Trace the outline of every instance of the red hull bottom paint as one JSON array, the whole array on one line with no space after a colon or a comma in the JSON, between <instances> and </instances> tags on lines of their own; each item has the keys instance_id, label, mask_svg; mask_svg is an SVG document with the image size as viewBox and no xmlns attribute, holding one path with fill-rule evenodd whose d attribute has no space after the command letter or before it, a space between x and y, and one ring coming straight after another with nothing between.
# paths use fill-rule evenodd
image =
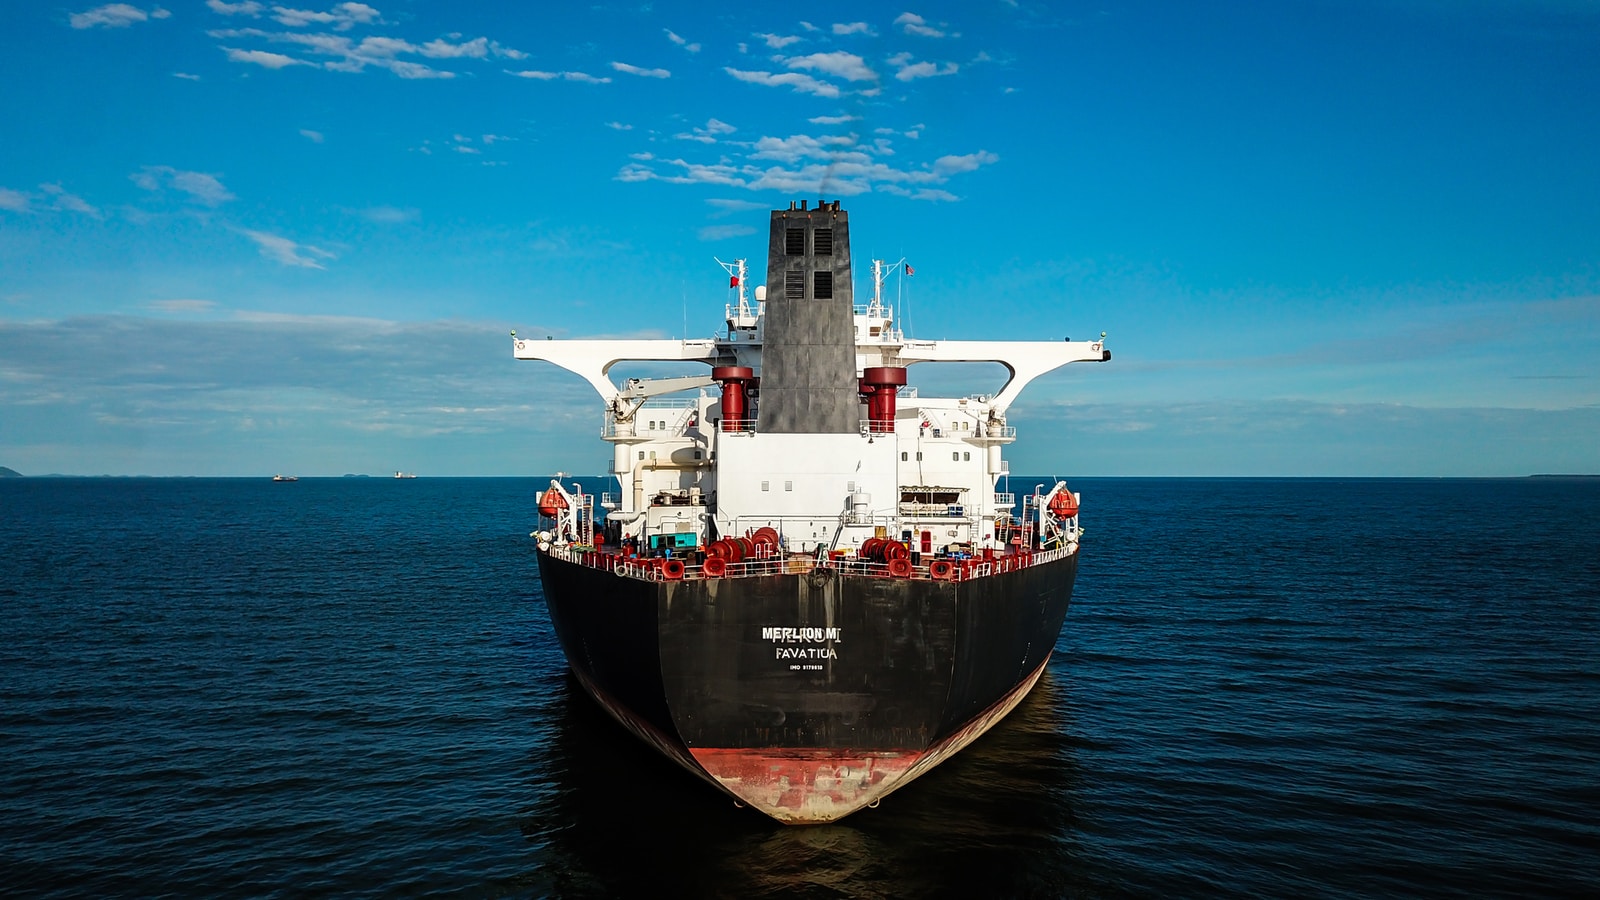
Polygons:
<instances>
[{"instance_id":1,"label":"red hull bottom paint","mask_svg":"<svg viewBox=\"0 0 1600 900\"><path fill-rule=\"evenodd\" d=\"M1048 664L1048 658L1005 696L957 730L924 750L853 752L841 749L795 749L689 748L694 760L717 784L740 801L786 824L818 824L832 822L863 808L876 805L886 795L917 778L971 743L1004 717L1030 692Z\"/></svg>"}]
</instances>

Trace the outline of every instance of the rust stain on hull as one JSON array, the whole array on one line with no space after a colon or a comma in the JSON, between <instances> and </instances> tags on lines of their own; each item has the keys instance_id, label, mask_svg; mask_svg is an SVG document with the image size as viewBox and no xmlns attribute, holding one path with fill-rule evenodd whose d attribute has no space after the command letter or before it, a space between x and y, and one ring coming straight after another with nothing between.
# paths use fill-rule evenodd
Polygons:
<instances>
[{"instance_id":1,"label":"rust stain on hull","mask_svg":"<svg viewBox=\"0 0 1600 900\"><path fill-rule=\"evenodd\" d=\"M925 773L972 742L1006 716L1027 695L1044 671L1044 662L1011 692L960 728L929 748L918 750L853 752L829 749L784 750L727 748L691 748L687 750L705 774L738 800L786 824L825 824L878 803L883 797Z\"/></svg>"}]
</instances>

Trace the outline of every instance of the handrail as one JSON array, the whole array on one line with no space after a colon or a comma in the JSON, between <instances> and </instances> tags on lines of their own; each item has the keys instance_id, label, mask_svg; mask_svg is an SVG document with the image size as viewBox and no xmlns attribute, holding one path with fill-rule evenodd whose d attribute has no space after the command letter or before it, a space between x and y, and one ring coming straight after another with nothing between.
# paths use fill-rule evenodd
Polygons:
<instances>
[{"instance_id":1,"label":"handrail","mask_svg":"<svg viewBox=\"0 0 1600 900\"><path fill-rule=\"evenodd\" d=\"M686 565L682 578L689 581L806 573L819 569L831 569L848 575L895 578L889 571L889 564L855 557L818 560L806 553L747 560L727 564L721 576L706 576L703 565ZM1051 562L1077 552L1078 544L1074 541L1057 548L996 555L992 560L979 557L945 560L954 564L949 576L938 580L963 582ZM549 554L570 563L589 566L641 581L658 582L668 580L655 557L624 557L612 552L576 545L557 545L549 548ZM904 580L935 580L931 573L932 562L947 559L941 556L913 566Z\"/></svg>"}]
</instances>

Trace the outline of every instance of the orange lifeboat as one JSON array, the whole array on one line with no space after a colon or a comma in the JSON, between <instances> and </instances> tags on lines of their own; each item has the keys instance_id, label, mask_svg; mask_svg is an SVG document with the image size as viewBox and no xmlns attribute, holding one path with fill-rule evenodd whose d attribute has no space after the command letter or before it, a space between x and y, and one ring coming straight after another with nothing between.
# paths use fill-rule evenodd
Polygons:
<instances>
[{"instance_id":1,"label":"orange lifeboat","mask_svg":"<svg viewBox=\"0 0 1600 900\"><path fill-rule=\"evenodd\" d=\"M1063 490L1056 493L1049 503L1049 511L1058 518L1067 519L1077 515L1079 508L1077 498L1069 491Z\"/></svg>"},{"instance_id":2,"label":"orange lifeboat","mask_svg":"<svg viewBox=\"0 0 1600 900\"><path fill-rule=\"evenodd\" d=\"M565 498L553 487L546 490L539 500L538 508L540 515L553 518L558 516L561 511L567 508L568 504Z\"/></svg>"}]
</instances>

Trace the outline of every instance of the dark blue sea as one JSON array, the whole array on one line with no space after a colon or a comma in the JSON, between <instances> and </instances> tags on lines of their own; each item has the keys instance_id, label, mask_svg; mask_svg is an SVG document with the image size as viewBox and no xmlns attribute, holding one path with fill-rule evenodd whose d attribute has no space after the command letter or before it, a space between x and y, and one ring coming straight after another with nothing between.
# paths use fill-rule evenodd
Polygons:
<instances>
[{"instance_id":1,"label":"dark blue sea","mask_svg":"<svg viewBox=\"0 0 1600 900\"><path fill-rule=\"evenodd\" d=\"M0 891L9 896L252 897L440 895L474 897L1267 897L1600 896L1600 480L1077 480L1087 530L1075 602L1044 681L1010 718L954 760L871 809L831 826L786 829L735 805L635 743L584 697L567 674L545 610L528 537L539 479L25 479L0 480Z\"/></svg>"}]
</instances>

